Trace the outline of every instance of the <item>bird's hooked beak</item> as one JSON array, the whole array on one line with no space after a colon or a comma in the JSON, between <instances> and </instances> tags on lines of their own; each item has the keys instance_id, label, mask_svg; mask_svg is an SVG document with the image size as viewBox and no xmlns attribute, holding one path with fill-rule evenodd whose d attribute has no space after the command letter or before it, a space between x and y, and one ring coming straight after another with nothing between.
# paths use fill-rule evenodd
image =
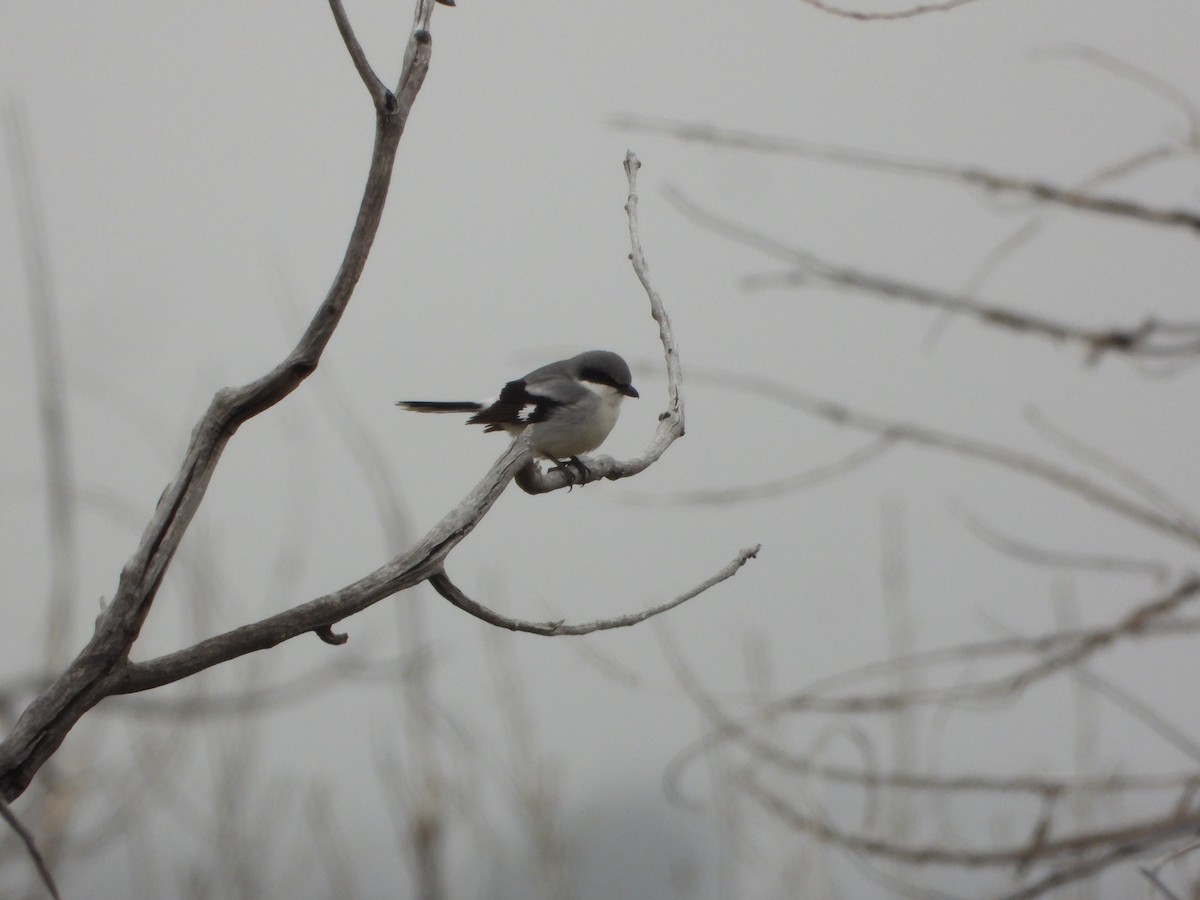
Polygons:
<instances>
[{"instance_id":1,"label":"bird's hooked beak","mask_svg":"<svg viewBox=\"0 0 1200 900\"><path fill-rule=\"evenodd\" d=\"M633 398L639 398L639 392L630 383L629 385L625 385L619 388L621 394Z\"/></svg>"}]
</instances>

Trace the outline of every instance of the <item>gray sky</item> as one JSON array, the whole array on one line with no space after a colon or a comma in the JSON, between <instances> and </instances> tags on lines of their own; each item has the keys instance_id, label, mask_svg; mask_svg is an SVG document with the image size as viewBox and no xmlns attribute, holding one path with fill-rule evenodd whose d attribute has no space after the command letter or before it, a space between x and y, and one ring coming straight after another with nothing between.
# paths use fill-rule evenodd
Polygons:
<instances>
[{"instance_id":1,"label":"gray sky","mask_svg":"<svg viewBox=\"0 0 1200 900\"><path fill-rule=\"evenodd\" d=\"M919 648L995 635L987 621L1030 634L1053 626L1051 574L1004 560L965 533L950 509L958 503L1004 531L1063 549L1150 555L1184 566L1186 549L1017 477L907 448L814 490L736 506L643 506L626 501L663 492L754 483L833 460L866 440L722 386L703 369L756 374L875 413L914 420L1069 461L1028 427L1027 406L1169 487L1180 502L1195 504L1194 426L1179 413L1194 394L1194 371L1159 379L1116 357L1087 368L1078 349L953 321L931 345L935 313L821 289L743 291L743 275L780 272L781 264L697 227L668 203L663 189L829 259L951 290L961 289L992 249L1039 210L937 181L705 147L613 128L616 113L690 120L1074 184L1136 153L1186 134L1183 115L1155 93L1066 51L1091 46L1192 93L1200 78L1200 5L1184 2L981 0L951 13L873 25L836 19L795 0L755 3L501 3L465 0L435 13L433 64L400 150L386 218L361 284L316 376L283 405L247 425L232 442L137 651L147 657L334 589L391 557L355 447L380 451L414 529L422 532L459 501L505 444L449 419L404 416L395 399L481 397L540 362L596 346L654 366L658 337L629 264L622 157L630 147L642 158L641 227L652 276L673 318L685 369L689 434L642 478L536 498L511 490L448 564L471 595L514 616L584 620L633 611L684 591L759 541L763 554L731 581L674 612L660 624L712 691L733 701L747 692L747 662L767 661L777 693L886 654L879 575L881 508L887 499L904 505L914 638ZM371 146L372 110L324 4L65 4L6 4L0 20L0 100L24 110L34 150L66 360L73 464L88 501L79 521L79 607L73 644L81 644L214 389L258 377L286 352L333 277L355 210ZM482 771L505 771L506 739L485 644L504 641L525 688L536 747L556 767L566 817L621 869L621 817L657 819L701 872L696 897L721 891L699 835L705 822L666 805L658 780L670 757L700 733L701 719L670 673L656 628L642 627L574 641L498 635L425 592L411 592L344 623L355 652L384 659L406 649L396 608L420 603L425 647L445 714L473 737ZM1035 240L1002 263L981 290L985 298L1095 327L1191 317L1200 266L1192 234L1053 211ZM392 692L354 686L264 719L259 767L287 797L315 779L328 785L334 816L371 859L356 875L365 894L404 877L376 764L380 754L413 752ZM26 292L7 164L0 189L0 291L5 299L1 531L9 627L0 630L0 677L36 667L48 568ZM360 1L347 7L373 65L390 82L398 71L411 11L407 5ZM212 690L236 690L253 676L284 682L345 651L302 639L213 676ZM1143 170L1109 190L1163 206L1197 206L1195 159ZM638 453L666 403L662 373L645 374L604 452ZM1083 579L1072 582L1085 621L1108 622L1156 585ZM1097 745L1095 765L1181 766L1178 755L1116 726ZM102 761L139 735L94 718L62 749L65 764ZM945 738L950 769L995 762L987 717L963 718ZM756 823L761 885L745 875L744 896L767 896L793 846L780 827ZM1015 771L1069 770L1073 746L1033 740L1003 763ZM153 897L192 857L167 847L136 888ZM121 892L127 851L118 847L88 862ZM191 765L199 804L211 801L215 750ZM1025 725L1055 720L1062 696L1046 696ZM329 389L346 404L361 434L329 414ZM147 846L189 831L177 814Z\"/></svg>"}]
</instances>

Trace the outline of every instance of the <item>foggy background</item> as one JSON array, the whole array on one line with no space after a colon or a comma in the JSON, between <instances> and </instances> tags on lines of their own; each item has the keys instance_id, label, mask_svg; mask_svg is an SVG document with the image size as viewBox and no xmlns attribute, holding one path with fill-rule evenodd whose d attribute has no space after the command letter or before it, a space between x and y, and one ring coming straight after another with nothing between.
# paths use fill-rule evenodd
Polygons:
<instances>
[{"instance_id":1,"label":"foggy background","mask_svg":"<svg viewBox=\"0 0 1200 900\"><path fill-rule=\"evenodd\" d=\"M1089 367L1082 349L822 287L746 290L742 279L787 267L697 225L667 200L667 187L709 210L835 261L949 290L961 289L997 244L1034 216L1045 218L1038 236L1000 264L978 293L1013 307L1100 328L1191 316L1200 269L1194 234L990 197L945 181L719 148L614 127L620 114L700 122L1072 184L1143 149L1186 135L1187 119L1162 96L1071 49L1094 47L1196 96L1200 7L1188 2L981 0L948 13L870 24L831 17L803 3L461 2L433 16L433 63L402 140L384 223L355 296L316 373L291 398L244 426L231 442L134 652L143 660L321 595L378 566L456 505L506 445L452 418L406 416L396 399L481 399L540 363L594 347L615 350L637 365L637 387L603 453L640 453L667 402L657 333L630 265L622 157L632 147L642 161L640 227L651 275L673 320L683 365L688 434L641 477L532 498L511 487L447 565L470 596L512 617L582 621L637 611L688 590L754 543L763 551L734 578L650 624L577 639L500 633L418 588L343 622L344 648L303 637L142 698L106 702L83 719L53 761L78 787L58 876L66 896L220 896L227 876L249 897L413 896L405 823L422 802L446 816L450 897L552 896L523 819L531 785L545 791L574 897L892 896L893 890L758 811L730 812L715 763L696 762L682 779L694 809L667 800L663 771L707 726L667 659L676 651L707 690L733 708L890 655L881 560L888 519L902 532L910 651L1056 627L1055 596L1072 595L1082 621L1108 623L1158 589L1152 581L1057 574L1008 559L965 531L956 507L1035 544L1193 565L1193 550L1012 473L906 446L813 489L728 506L646 503L676 491L744 486L834 461L870 440L726 385L714 370L757 375L861 409L1064 459L1026 420L1028 407L1197 505L1193 369L1164 372L1111 354ZM81 647L214 391L257 378L287 353L332 280L354 217L371 148L372 109L325 4L219 3L6 4L0 22L0 101L23 112L40 196L60 335L78 516L70 653ZM5 627L0 630L0 679L15 681L42 671L51 572L28 299L9 148L0 146L0 296L4 299L0 529ZM1082 744L1069 680L1018 709L962 711L913 762L931 769L1031 773L1179 769L1188 759L1106 707L1092 710ZM1107 674L1189 725L1196 693L1182 642L1147 657L1122 649L1105 660ZM394 83L412 16L409 4L348 2L347 11L377 73ZM1147 168L1099 191L1161 206L1197 206L1195 158ZM300 691L252 713L187 718L149 712L152 703L300 684ZM1007 880L954 869L931 883L959 896L985 896ZM370 678L304 677L348 656L377 663ZM1022 832L1001 813L965 806L963 821ZM5 859L0 885L28 884L27 862ZM1147 889L1129 866L1100 895ZM381 521L380 502L404 511L403 534ZM396 671L423 685L422 701L397 686ZM829 738L797 727L798 745Z\"/></svg>"}]
</instances>

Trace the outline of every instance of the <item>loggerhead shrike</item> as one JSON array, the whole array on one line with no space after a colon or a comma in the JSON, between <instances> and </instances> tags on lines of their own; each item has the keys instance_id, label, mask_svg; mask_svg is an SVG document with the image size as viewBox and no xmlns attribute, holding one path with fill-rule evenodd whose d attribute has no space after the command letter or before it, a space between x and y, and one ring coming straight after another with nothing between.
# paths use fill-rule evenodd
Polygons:
<instances>
[{"instance_id":1,"label":"loggerhead shrike","mask_svg":"<svg viewBox=\"0 0 1200 900\"><path fill-rule=\"evenodd\" d=\"M522 378L506 383L497 398L484 402L399 401L397 405L407 410L434 413L473 413L466 424L483 424L486 432L503 430L515 436L529 429L530 446L535 455L554 461L557 467L562 467L564 459L580 466L578 456L600 446L616 423L623 398L640 396L632 385L629 365L618 355L608 351L594 350L540 367Z\"/></svg>"}]
</instances>

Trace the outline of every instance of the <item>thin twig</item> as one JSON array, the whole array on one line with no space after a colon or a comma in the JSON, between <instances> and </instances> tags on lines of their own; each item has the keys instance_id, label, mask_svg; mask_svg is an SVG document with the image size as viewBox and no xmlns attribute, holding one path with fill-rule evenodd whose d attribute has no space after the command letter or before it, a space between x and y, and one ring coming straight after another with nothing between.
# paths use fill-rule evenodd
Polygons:
<instances>
[{"instance_id":1,"label":"thin twig","mask_svg":"<svg viewBox=\"0 0 1200 900\"><path fill-rule=\"evenodd\" d=\"M139 663L131 663L112 676L106 690L112 694L139 692L168 684L234 658L262 650L339 621L383 599L422 582L441 569L445 557L464 539L487 513L518 470L529 462L528 440L518 436L473 490L413 547L401 553L371 573L338 590L252 624L248 624L200 642L191 647Z\"/></svg>"},{"instance_id":2,"label":"thin twig","mask_svg":"<svg viewBox=\"0 0 1200 900\"><path fill-rule=\"evenodd\" d=\"M732 487L694 490L660 494L628 493L619 496L619 501L635 504L650 505L680 504L685 505L726 505L765 499L775 499L792 492L815 486L847 474L873 461L895 446L895 442L887 436L877 438L831 462L810 468L783 478Z\"/></svg>"},{"instance_id":3,"label":"thin twig","mask_svg":"<svg viewBox=\"0 0 1200 900\"><path fill-rule=\"evenodd\" d=\"M1150 92L1173 106L1184 116L1188 123L1188 143L1192 149L1200 150L1200 108L1188 93L1145 69L1091 46L1083 45L1063 45L1050 47L1034 53L1034 57L1074 57L1121 78Z\"/></svg>"},{"instance_id":4,"label":"thin twig","mask_svg":"<svg viewBox=\"0 0 1200 900\"><path fill-rule=\"evenodd\" d=\"M1175 518L1099 485L1077 473L1038 457L985 441L929 428L915 423L889 419L858 411L850 407L810 395L769 378L722 370L692 368L692 376L713 379L727 389L741 390L828 421L832 424L946 452L987 463L1045 482L1127 519L1192 545L1200 545L1200 532Z\"/></svg>"},{"instance_id":5,"label":"thin twig","mask_svg":"<svg viewBox=\"0 0 1200 900\"><path fill-rule=\"evenodd\" d=\"M1169 491L1156 484L1149 478L1097 448L1088 444L1055 425L1035 408L1029 407L1026 411L1026 420L1044 437L1081 461L1106 474L1167 514L1173 515L1188 528L1200 534L1200 518L1176 500Z\"/></svg>"},{"instance_id":6,"label":"thin twig","mask_svg":"<svg viewBox=\"0 0 1200 900\"><path fill-rule=\"evenodd\" d=\"M1054 550L1035 545L1003 533L961 507L953 510L968 532L990 546L1012 557L1040 566L1142 575L1163 582L1170 576L1171 569L1166 564L1156 560L1127 558L1104 554L1093 554Z\"/></svg>"},{"instance_id":7,"label":"thin twig","mask_svg":"<svg viewBox=\"0 0 1200 900\"><path fill-rule=\"evenodd\" d=\"M443 597L462 610L490 624L510 630L546 636L579 635L632 626L673 609L733 576L747 562L758 555L759 545L741 550L736 558L712 576L692 589L663 604L641 612L571 626L563 621L549 622L534 622L508 617L494 611L471 599L452 583L443 569L430 576L429 582Z\"/></svg>"},{"instance_id":8,"label":"thin twig","mask_svg":"<svg viewBox=\"0 0 1200 900\"><path fill-rule=\"evenodd\" d=\"M576 484L584 484L604 478L614 480L638 474L659 459L673 442L684 435L685 430L682 373L677 345L670 320L660 295L651 283L640 240L637 212L637 175L641 164L631 150L626 156L624 164L628 185L628 196L625 208L628 218L631 247L630 257L634 270L648 297L652 316L658 325L668 377L668 409L659 415L659 426L643 455L619 462L608 456L589 457L581 477L564 468L555 468L544 472L536 465L527 466L515 479L519 487L531 494L543 493Z\"/></svg>"},{"instance_id":9,"label":"thin twig","mask_svg":"<svg viewBox=\"0 0 1200 900\"><path fill-rule=\"evenodd\" d=\"M377 108L384 109L388 101L388 89L375 73L366 57L365 53L354 32L341 0L329 0L329 4L338 29L353 63Z\"/></svg>"},{"instance_id":10,"label":"thin twig","mask_svg":"<svg viewBox=\"0 0 1200 900\"><path fill-rule=\"evenodd\" d=\"M799 156L837 163L953 180L993 192L1016 193L1036 201L1051 203L1073 209L1116 216L1159 225L1183 228L1200 234L1200 211L1154 207L1124 198L1104 197L1038 180L996 173L976 167L965 167L873 152L835 145L825 145L783 137L719 128L710 124L620 116L612 120L617 127L644 132L663 133L675 138L756 151Z\"/></svg>"},{"instance_id":11,"label":"thin twig","mask_svg":"<svg viewBox=\"0 0 1200 900\"><path fill-rule=\"evenodd\" d=\"M1108 351L1157 359L1195 356L1200 352L1200 323L1169 327L1151 317L1132 327L1109 329L1091 329L994 304L982 302L974 298L832 263L805 249L794 247L764 233L740 224L703 208L678 191L667 190L667 200L691 220L715 233L790 264L795 270L749 279L748 287L803 285L814 281L836 288L869 293L971 317L986 324L1037 335L1057 341L1068 341L1083 345L1088 363L1094 363Z\"/></svg>"},{"instance_id":12,"label":"thin twig","mask_svg":"<svg viewBox=\"0 0 1200 900\"><path fill-rule=\"evenodd\" d=\"M78 553L75 508L75 477L70 453L69 424L55 293L37 182L25 113L14 101L6 106L3 133L9 152L16 203L15 208L22 243L33 337L34 377L45 466L50 583L47 610L45 665L49 671L64 666L78 588Z\"/></svg>"},{"instance_id":13,"label":"thin twig","mask_svg":"<svg viewBox=\"0 0 1200 900\"><path fill-rule=\"evenodd\" d=\"M1191 840L1165 854L1149 865L1139 867L1139 872L1154 884L1170 900L1180 900L1159 878L1157 874L1162 867L1183 855L1189 854L1200 848L1200 842Z\"/></svg>"},{"instance_id":14,"label":"thin twig","mask_svg":"<svg viewBox=\"0 0 1200 900\"><path fill-rule=\"evenodd\" d=\"M795 829L842 848L915 865L953 865L977 868L1012 867L1024 861L1044 862L1062 858L1078 858L1092 852L1097 854L1077 868L1061 870L1034 887L1004 896L1014 898L1033 897L1055 885L1079 878L1200 827L1200 813L1172 814L1167 817L1141 820L1115 828L1076 832L1039 841L1035 834L1028 843L966 848L933 843L915 844L839 829L827 821L804 813L748 774L739 786L764 808Z\"/></svg>"},{"instance_id":15,"label":"thin twig","mask_svg":"<svg viewBox=\"0 0 1200 900\"><path fill-rule=\"evenodd\" d=\"M822 0L801 0L805 3L823 12L839 17L862 21L886 21L899 20L936 12L946 12L975 1L973 0L943 0L939 2L920 4L899 11L874 13L849 10L834 6Z\"/></svg>"},{"instance_id":16,"label":"thin twig","mask_svg":"<svg viewBox=\"0 0 1200 900\"><path fill-rule=\"evenodd\" d=\"M24 845L39 874L40 879L54 900L62 900L51 874L40 852L32 835L23 825L5 801L0 797L0 816L18 836Z\"/></svg>"}]
</instances>

